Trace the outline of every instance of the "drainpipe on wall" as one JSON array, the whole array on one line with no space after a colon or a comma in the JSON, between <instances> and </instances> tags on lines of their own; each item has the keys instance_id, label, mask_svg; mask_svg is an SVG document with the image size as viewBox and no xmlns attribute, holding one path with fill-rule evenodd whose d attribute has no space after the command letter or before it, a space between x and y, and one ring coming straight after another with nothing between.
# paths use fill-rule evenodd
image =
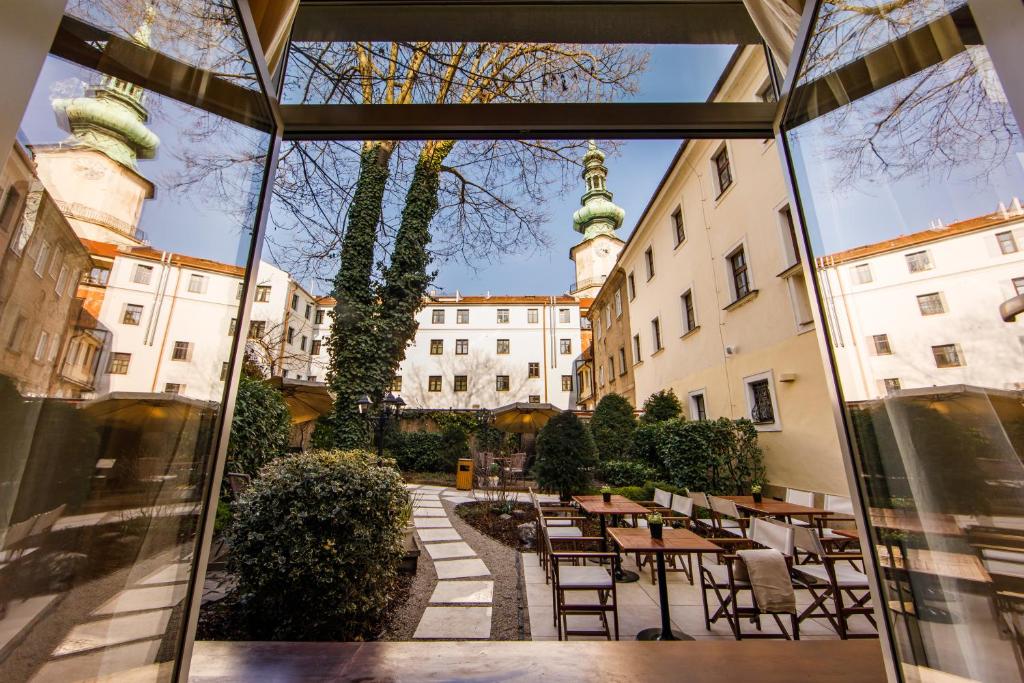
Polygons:
<instances>
[{"instance_id":1,"label":"drainpipe on wall","mask_svg":"<svg viewBox=\"0 0 1024 683\"><path fill-rule=\"evenodd\" d=\"M547 333L548 335L547 326L547 315L546 304L542 304L541 316L542 326L542 342L543 364L542 362L543 372L544 402L548 402L548 384Z\"/></svg>"},{"instance_id":2,"label":"drainpipe on wall","mask_svg":"<svg viewBox=\"0 0 1024 683\"><path fill-rule=\"evenodd\" d=\"M155 393L159 374L162 364L166 343L173 317L174 311L180 288L181 278L181 270L179 267L167 320L165 327L157 360L154 370L152 386L151 391ZM168 279L169 281L171 267L170 265L173 254L168 254Z\"/></svg>"},{"instance_id":3,"label":"drainpipe on wall","mask_svg":"<svg viewBox=\"0 0 1024 683\"><path fill-rule=\"evenodd\" d=\"M143 345L152 346L155 340L156 331L159 321L159 317L166 292L167 285L170 275L170 256L167 251L162 251L160 261L161 269L157 286L153 301L153 311L150 317L144 337Z\"/></svg>"}]
</instances>

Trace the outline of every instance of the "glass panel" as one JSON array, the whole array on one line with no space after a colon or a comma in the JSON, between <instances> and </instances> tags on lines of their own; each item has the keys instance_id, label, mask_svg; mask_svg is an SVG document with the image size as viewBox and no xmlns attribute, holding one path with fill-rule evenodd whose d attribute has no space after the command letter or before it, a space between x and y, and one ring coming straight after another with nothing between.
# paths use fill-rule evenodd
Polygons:
<instances>
[{"instance_id":1,"label":"glass panel","mask_svg":"<svg viewBox=\"0 0 1024 683\"><path fill-rule=\"evenodd\" d=\"M792 101L785 134L817 274L817 289L849 430L883 597L899 663L907 680L928 680L934 669L972 681L1018 680L1022 676L1021 568L1024 564L1024 474L1021 437L1024 353L1021 323L1001 320L999 304L1016 294L1014 279L1024 274L1024 260L1013 246L1024 233L1022 142L1017 123L970 12L960 3L918 1L878 5L876 12L855 12L847 6L824 4L815 26L807 68Z\"/></svg>"},{"instance_id":2,"label":"glass panel","mask_svg":"<svg viewBox=\"0 0 1024 683\"><path fill-rule=\"evenodd\" d=\"M655 45L531 43L331 42L292 42L282 102L286 104L383 104L521 102L704 102L717 87L721 76L745 47L732 45ZM766 80L727 101L766 102L775 95L765 90ZM756 45L757 59L764 66L764 52Z\"/></svg>"},{"instance_id":3,"label":"glass panel","mask_svg":"<svg viewBox=\"0 0 1024 683\"><path fill-rule=\"evenodd\" d=\"M15 147L0 175L0 207L11 196L17 204L0 225L0 414L4 427L0 458L0 680L90 680L131 671L132 680L170 680L182 644L189 578L196 558L197 534L220 421L235 319L240 318L239 285L243 281L269 142L268 135L156 93L136 83L50 55L25 113ZM193 1L187 30L178 37L196 47L238 30L231 12L197 13L206 5ZM167 27L157 22L149 32L144 2L120 2L119 32L132 36L140 52ZM261 267L260 276L272 281L281 271ZM143 28L129 29L134 17L143 17Z\"/></svg>"}]
</instances>

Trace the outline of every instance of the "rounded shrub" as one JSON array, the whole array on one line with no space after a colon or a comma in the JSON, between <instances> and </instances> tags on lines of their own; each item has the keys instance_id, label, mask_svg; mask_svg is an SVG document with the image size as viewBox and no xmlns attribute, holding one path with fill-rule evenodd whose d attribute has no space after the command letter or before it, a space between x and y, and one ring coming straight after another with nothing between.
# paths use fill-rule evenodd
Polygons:
<instances>
[{"instance_id":1,"label":"rounded shrub","mask_svg":"<svg viewBox=\"0 0 1024 683\"><path fill-rule=\"evenodd\" d=\"M682 407L677 397L672 389L655 392L648 397L643 406L642 422L660 422L680 417L682 411Z\"/></svg>"},{"instance_id":2,"label":"rounded shrub","mask_svg":"<svg viewBox=\"0 0 1024 683\"><path fill-rule=\"evenodd\" d=\"M572 412L566 411L553 416L539 432L536 443L537 458L534 470L539 486L548 489L557 490L563 500L586 489L591 477L591 470L597 463L594 441L589 429Z\"/></svg>"},{"instance_id":3,"label":"rounded shrub","mask_svg":"<svg viewBox=\"0 0 1024 683\"><path fill-rule=\"evenodd\" d=\"M259 379L243 374L240 380L228 447L229 471L239 471L254 477L263 465L286 452L291 434L291 416L284 399L278 390Z\"/></svg>"},{"instance_id":4,"label":"rounded shrub","mask_svg":"<svg viewBox=\"0 0 1024 683\"><path fill-rule=\"evenodd\" d=\"M236 503L228 537L231 549L230 566L239 579L238 588L253 637L277 640L366 640L379 634L395 585L398 566L403 555L402 542L409 498L397 469L377 464L377 456L366 451L312 451L275 460L266 466Z\"/></svg>"},{"instance_id":5,"label":"rounded shrub","mask_svg":"<svg viewBox=\"0 0 1024 683\"><path fill-rule=\"evenodd\" d=\"M608 394L599 401L590 422L590 428L601 461L620 460L628 456L636 426L632 405L622 396L615 394Z\"/></svg>"}]
</instances>

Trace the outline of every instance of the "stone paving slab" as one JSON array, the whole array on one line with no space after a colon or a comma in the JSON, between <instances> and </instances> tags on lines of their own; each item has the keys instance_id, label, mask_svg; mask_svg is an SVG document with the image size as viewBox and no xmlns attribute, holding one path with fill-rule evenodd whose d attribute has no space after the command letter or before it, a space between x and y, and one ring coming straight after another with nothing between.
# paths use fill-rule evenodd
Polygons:
<instances>
[{"instance_id":1,"label":"stone paving slab","mask_svg":"<svg viewBox=\"0 0 1024 683\"><path fill-rule=\"evenodd\" d=\"M443 503L439 500L425 500L421 501L415 501L413 505L414 509L424 509L426 508L439 509L443 508Z\"/></svg>"},{"instance_id":2,"label":"stone paving slab","mask_svg":"<svg viewBox=\"0 0 1024 683\"><path fill-rule=\"evenodd\" d=\"M468 544L461 540L457 542L426 544L425 547L431 558L435 560L444 559L472 557L476 557L476 554Z\"/></svg>"},{"instance_id":3,"label":"stone paving slab","mask_svg":"<svg viewBox=\"0 0 1024 683\"><path fill-rule=\"evenodd\" d=\"M460 534L452 528L441 528L435 529L426 528L417 530L420 539L425 545L433 542L454 541L458 541L462 540Z\"/></svg>"},{"instance_id":4,"label":"stone paving slab","mask_svg":"<svg viewBox=\"0 0 1024 683\"><path fill-rule=\"evenodd\" d=\"M462 606L452 607L428 606L425 611L413 637L417 639L489 639L490 635L492 610L491 606Z\"/></svg>"},{"instance_id":5,"label":"stone paving slab","mask_svg":"<svg viewBox=\"0 0 1024 683\"><path fill-rule=\"evenodd\" d=\"M413 515L415 517L447 517L446 512L442 509L437 509L424 508L420 509L415 509Z\"/></svg>"},{"instance_id":6,"label":"stone paving slab","mask_svg":"<svg viewBox=\"0 0 1024 683\"><path fill-rule=\"evenodd\" d=\"M439 561L435 561L434 566L439 580L486 576L490 576L490 572L482 560L474 558L475 559L458 559Z\"/></svg>"},{"instance_id":7,"label":"stone paving slab","mask_svg":"<svg viewBox=\"0 0 1024 683\"><path fill-rule=\"evenodd\" d=\"M413 517L413 525L418 529L445 528L452 529L452 522L446 517Z\"/></svg>"},{"instance_id":8,"label":"stone paving slab","mask_svg":"<svg viewBox=\"0 0 1024 683\"><path fill-rule=\"evenodd\" d=\"M494 585L493 581L457 580L459 581L442 581L438 582L430 599L429 603L478 603L491 604Z\"/></svg>"}]
</instances>

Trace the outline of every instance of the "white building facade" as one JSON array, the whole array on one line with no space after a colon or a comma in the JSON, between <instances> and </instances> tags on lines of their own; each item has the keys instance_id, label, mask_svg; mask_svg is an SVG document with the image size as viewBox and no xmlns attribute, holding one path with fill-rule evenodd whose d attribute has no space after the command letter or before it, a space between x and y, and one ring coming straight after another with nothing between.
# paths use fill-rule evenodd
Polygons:
<instances>
[{"instance_id":1,"label":"white building facade","mask_svg":"<svg viewBox=\"0 0 1024 683\"><path fill-rule=\"evenodd\" d=\"M1024 323L1004 323L997 310L1003 301L1024 292L1024 211L1016 208L819 258L817 268L840 377L848 401L880 398L900 390L934 386L937 375L943 377L942 385L962 384L1011 390L1024 389Z\"/></svg>"}]
</instances>

